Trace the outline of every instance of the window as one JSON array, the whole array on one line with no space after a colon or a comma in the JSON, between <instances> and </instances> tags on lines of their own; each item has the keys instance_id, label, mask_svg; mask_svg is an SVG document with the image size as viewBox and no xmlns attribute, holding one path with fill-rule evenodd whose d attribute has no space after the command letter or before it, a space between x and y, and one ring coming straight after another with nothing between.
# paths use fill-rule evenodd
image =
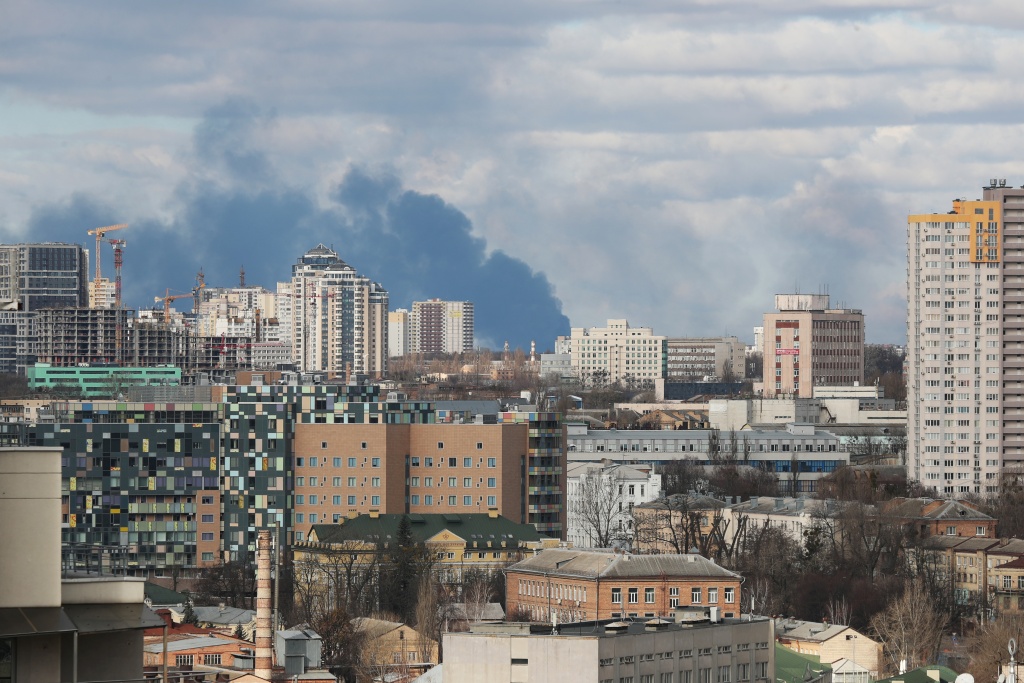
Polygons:
<instances>
[{"instance_id":1,"label":"window","mask_svg":"<svg viewBox=\"0 0 1024 683\"><path fill-rule=\"evenodd\" d=\"M297 457L296 460L296 466L300 467L304 466L304 458L302 457ZM231 441L235 444L233 448L237 448L237 444L234 439Z\"/></svg>"},{"instance_id":2,"label":"window","mask_svg":"<svg viewBox=\"0 0 1024 683\"><path fill-rule=\"evenodd\" d=\"M463 487L466 488L472 488L472 478L467 477L463 479Z\"/></svg>"},{"instance_id":3,"label":"window","mask_svg":"<svg viewBox=\"0 0 1024 683\"><path fill-rule=\"evenodd\" d=\"M612 588L612 604L622 604L621 588Z\"/></svg>"},{"instance_id":4,"label":"window","mask_svg":"<svg viewBox=\"0 0 1024 683\"><path fill-rule=\"evenodd\" d=\"M442 442L438 442L437 444L437 448L438 450L442 450L444 447L444 443Z\"/></svg>"},{"instance_id":5,"label":"window","mask_svg":"<svg viewBox=\"0 0 1024 683\"><path fill-rule=\"evenodd\" d=\"M708 589L708 603L714 604L718 602L718 587L713 587Z\"/></svg>"},{"instance_id":6,"label":"window","mask_svg":"<svg viewBox=\"0 0 1024 683\"><path fill-rule=\"evenodd\" d=\"M318 486L318 478L316 477L309 477L309 486Z\"/></svg>"},{"instance_id":7,"label":"window","mask_svg":"<svg viewBox=\"0 0 1024 683\"><path fill-rule=\"evenodd\" d=\"M496 507L496 496L488 496L487 499L487 503L488 507Z\"/></svg>"},{"instance_id":8,"label":"window","mask_svg":"<svg viewBox=\"0 0 1024 683\"><path fill-rule=\"evenodd\" d=\"M212 496L202 496L201 501L202 505L209 505L213 504L213 500L214 500Z\"/></svg>"},{"instance_id":9,"label":"window","mask_svg":"<svg viewBox=\"0 0 1024 683\"><path fill-rule=\"evenodd\" d=\"M947 526L946 531L946 535L952 536L956 536L957 535L957 531L956 526Z\"/></svg>"},{"instance_id":10,"label":"window","mask_svg":"<svg viewBox=\"0 0 1024 683\"><path fill-rule=\"evenodd\" d=\"M679 606L679 587L669 587L669 604L670 608L674 608Z\"/></svg>"},{"instance_id":11,"label":"window","mask_svg":"<svg viewBox=\"0 0 1024 683\"><path fill-rule=\"evenodd\" d=\"M414 505L419 505L420 500L420 496L418 495L412 495L411 498L411 504Z\"/></svg>"},{"instance_id":12,"label":"window","mask_svg":"<svg viewBox=\"0 0 1024 683\"><path fill-rule=\"evenodd\" d=\"M365 450L366 448L367 450L367 442L361 442L361 449Z\"/></svg>"},{"instance_id":13,"label":"window","mask_svg":"<svg viewBox=\"0 0 1024 683\"><path fill-rule=\"evenodd\" d=\"M734 603L734 588L730 587L726 587L724 590L724 595L725 603L730 604Z\"/></svg>"},{"instance_id":14,"label":"window","mask_svg":"<svg viewBox=\"0 0 1024 683\"><path fill-rule=\"evenodd\" d=\"M372 477L371 480L371 486L379 488L381 484L381 478L379 477Z\"/></svg>"},{"instance_id":15,"label":"window","mask_svg":"<svg viewBox=\"0 0 1024 683\"><path fill-rule=\"evenodd\" d=\"M736 677L737 681L749 681L749 663L737 663L737 675Z\"/></svg>"},{"instance_id":16,"label":"window","mask_svg":"<svg viewBox=\"0 0 1024 683\"><path fill-rule=\"evenodd\" d=\"M628 589L628 600L630 604L638 604L638 588L632 587Z\"/></svg>"},{"instance_id":17,"label":"window","mask_svg":"<svg viewBox=\"0 0 1024 683\"><path fill-rule=\"evenodd\" d=\"M645 603L651 604L655 602L655 589L653 588L649 587L645 589Z\"/></svg>"},{"instance_id":18,"label":"window","mask_svg":"<svg viewBox=\"0 0 1024 683\"><path fill-rule=\"evenodd\" d=\"M467 468L471 468L472 466L472 458L470 457L464 457L463 460L463 467Z\"/></svg>"},{"instance_id":19,"label":"window","mask_svg":"<svg viewBox=\"0 0 1024 683\"><path fill-rule=\"evenodd\" d=\"M379 468L380 466L380 458L378 457L375 457L371 458L371 466L375 468Z\"/></svg>"},{"instance_id":20,"label":"window","mask_svg":"<svg viewBox=\"0 0 1024 683\"><path fill-rule=\"evenodd\" d=\"M311 513L309 516L309 522L312 524L316 524L318 521L318 517L317 513Z\"/></svg>"},{"instance_id":21,"label":"window","mask_svg":"<svg viewBox=\"0 0 1024 683\"><path fill-rule=\"evenodd\" d=\"M332 486L335 487L340 487L341 485L341 477L333 477L332 480Z\"/></svg>"},{"instance_id":22,"label":"window","mask_svg":"<svg viewBox=\"0 0 1024 683\"><path fill-rule=\"evenodd\" d=\"M296 477L295 482L296 487L301 487L305 485L305 478L303 477Z\"/></svg>"},{"instance_id":23,"label":"window","mask_svg":"<svg viewBox=\"0 0 1024 683\"><path fill-rule=\"evenodd\" d=\"M347 498L347 504L350 505L356 505L356 496L354 495L349 495Z\"/></svg>"},{"instance_id":24,"label":"window","mask_svg":"<svg viewBox=\"0 0 1024 683\"><path fill-rule=\"evenodd\" d=\"M346 466L353 468L357 467L357 459L354 457L349 457L347 461L348 465Z\"/></svg>"},{"instance_id":25,"label":"window","mask_svg":"<svg viewBox=\"0 0 1024 683\"><path fill-rule=\"evenodd\" d=\"M353 487L357 486L357 478L355 477L348 477L347 480L347 484L349 487Z\"/></svg>"},{"instance_id":26,"label":"window","mask_svg":"<svg viewBox=\"0 0 1024 683\"><path fill-rule=\"evenodd\" d=\"M495 468L496 466L496 458L490 456L487 460L487 467L490 468Z\"/></svg>"},{"instance_id":27,"label":"window","mask_svg":"<svg viewBox=\"0 0 1024 683\"><path fill-rule=\"evenodd\" d=\"M297 513L295 514L296 522L298 523L302 523L306 520L305 519L304 513Z\"/></svg>"},{"instance_id":28,"label":"window","mask_svg":"<svg viewBox=\"0 0 1024 683\"><path fill-rule=\"evenodd\" d=\"M336 468L341 467L342 465L342 459L339 457L334 457L332 460L332 466Z\"/></svg>"},{"instance_id":29,"label":"window","mask_svg":"<svg viewBox=\"0 0 1024 683\"><path fill-rule=\"evenodd\" d=\"M455 477L449 477L448 480L448 486L453 487L457 487L457 478Z\"/></svg>"},{"instance_id":30,"label":"window","mask_svg":"<svg viewBox=\"0 0 1024 683\"><path fill-rule=\"evenodd\" d=\"M768 662L756 662L755 667L756 677L760 679L768 679Z\"/></svg>"},{"instance_id":31,"label":"window","mask_svg":"<svg viewBox=\"0 0 1024 683\"><path fill-rule=\"evenodd\" d=\"M482 450L483 448L483 443L481 442L477 442L476 446L477 450Z\"/></svg>"},{"instance_id":32,"label":"window","mask_svg":"<svg viewBox=\"0 0 1024 683\"><path fill-rule=\"evenodd\" d=\"M380 504L380 496L378 495L373 495L375 496L371 496L371 505L375 506L379 506Z\"/></svg>"},{"instance_id":33,"label":"window","mask_svg":"<svg viewBox=\"0 0 1024 683\"><path fill-rule=\"evenodd\" d=\"M986 528L983 526L977 526L976 529L976 536L985 536L986 534Z\"/></svg>"},{"instance_id":34,"label":"window","mask_svg":"<svg viewBox=\"0 0 1024 683\"><path fill-rule=\"evenodd\" d=\"M448 497L448 504L454 506L458 505L457 504L457 496L453 495L452 495Z\"/></svg>"},{"instance_id":35,"label":"window","mask_svg":"<svg viewBox=\"0 0 1024 683\"><path fill-rule=\"evenodd\" d=\"M210 514L203 514L201 520L204 523L213 523L214 521L214 515Z\"/></svg>"},{"instance_id":36,"label":"window","mask_svg":"<svg viewBox=\"0 0 1024 683\"><path fill-rule=\"evenodd\" d=\"M420 466L420 458L418 457L412 457L411 460L411 466L416 467Z\"/></svg>"},{"instance_id":37,"label":"window","mask_svg":"<svg viewBox=\"0 0 1024 683\"><path fill-rule=\"evenodd\" d=\"M467 506L471 506L472 504L472 497L467 495L468 496L463 496L463 505Z\"/></svg>"},{"instance_id":38,"label":"window","mask_svg":"<svg viewBox=\"0 0 1024 683\"><path fill-rule=\"evenodd\" d=\"M335 505L340 505L341 503L341 496L339 495L336 495L332 496L332 504Z\"/></svg>"},{"instance_id":39,"label":"window","mask_svg":"<svg viewBox=\"0 0 1024 683\"><path fill-rule=\"evenodd\" d=\"M490 476L487 480L487 487L490 488L496 488L496 478Z\"/></svg>"},{"instance_id":40,"label":"window","mask_svg":"<svg viewBox=\"0 0 1024 683\"><path fill-rule=\"evenodd\" d=\"M702 601L701 592L701 588L696 587L691 589L691 604L700 604Z\"/></svg>"},{"instance_id":41,"label":"window","mask_svg":"<svg viewBox=\"0 0 1024 683\"><path fill-rule=\"evenodd\" d=\"M202 555L202 561L213 561L214 557L214 553L212 552L203 552Z\"/></svg>"},{"instance_id":42,"label":"window","mask_svg":"<svg viewBox=\"0 0 1024 683\"><path fill-rule=\"evenodd\" d=\"M731 679L731 666L719 666L717 674L717 683L730 683Z\"/></svg>"},{"instance_id":43,"label":"window","mask_svg":"<svg viewBox=\"0 0 1024 683\"><path fill-rule=\"evenodd\" d=\"M202 532L201 537L201 541L213 541L215 540L213 532Z\"/></svg>"},{"instance_id":44,"label":"window","mask_svg":"<svg viewBox=\"0 0 1024 683\"><path fill-rule=\"evenodd\" d=\"M194 657L192 654L182 654L180 655L176 655L175 660L175 665L179 667L190 667L193 665Z\"/></svg>"},{"instance_id":45,"label":"window","mask_svg":"<svg viewBox=\"0 0 1024 683\"><path fill-rule=\"evenodd\" d=\"M316 495L310 495L309 498L309 504L314 505L318 504L318 496Z\"/></svg>"},{"instance_id":46,"label":"window","mask_svg":"<svg viewBox=\"0 0 1024 683\"><path fill-rule=\"evenodd\" d=\"M433 505L434 501L433 500L433 496L431 495L428 495L424 496L424 504L430 506L428 505Z\"/></svg>"},{"instance_id":47,"label":"window","mask_svg":"<svg viewBox=\"0 0 1024 683\"><path fill-rule=\"evenodd\" d=\"M431 457L427 457L425 458L424 459L424 466L427 467L433 467L433 458Z\"/></svg>"},{"instance_id":48,"label":"window","mask_svg":"<svg viewBox=\"0 0 1024 683\"><path fill-rule=\"evenodd\" d=\"M309 460L309 466L312 467L317 467L318 465L318 458L316 457L310 457Z\"/></svg>"}]
</instances>

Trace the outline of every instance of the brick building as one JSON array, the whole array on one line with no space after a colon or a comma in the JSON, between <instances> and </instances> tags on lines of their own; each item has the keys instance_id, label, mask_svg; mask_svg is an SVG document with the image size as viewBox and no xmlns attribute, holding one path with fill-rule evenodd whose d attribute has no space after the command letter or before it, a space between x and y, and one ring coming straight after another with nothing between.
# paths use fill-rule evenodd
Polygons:
<instances>
[{"instance_id":1,"label":"brick building","mask_svg":"<svg viewBox=\"0 0 1024 683\"><path fill-rule=\"evenodd\" d=\"M640 556L610 552L563 549L547 549L506 569L506 604L508 614L527 612L531 620L549 622L556 615L560 623L621 617L650 617L671 615L677 606L716 607L724 618L740 614L740 576L697 554L669 554Z\"/></svg>"}]
</instances>

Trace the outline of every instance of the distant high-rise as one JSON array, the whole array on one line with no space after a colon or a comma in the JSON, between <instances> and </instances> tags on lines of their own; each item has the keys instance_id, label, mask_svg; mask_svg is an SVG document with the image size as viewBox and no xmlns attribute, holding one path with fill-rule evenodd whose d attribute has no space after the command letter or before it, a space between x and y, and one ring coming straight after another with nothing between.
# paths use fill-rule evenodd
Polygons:
<instances>
[{"instance_id":1,"label":"distant high-rise","mask_svg":"<svg viewBox=\"0 0 1024 683\"><path fill-rule=\"evenodd\" d=\"M84 307L88 306L88 253L79 245L56 243L0 245L0 301L18 302L20 310L35 311L46 308L63 308Z\"/></svg>"},{"instance_id":2,"label":"distant high-rise","mask_svg":"<svg viewBox=\"0 0 1024 683\"><path fill-rule=\"evenodd\" d=\"M398 309L388 313L388 353L390 357L398 357L403 356L410 352L410 315L408 310L404 309Z\"/></svg>"},{"instance_id":3,"label":"distant high-rise","mask_svg":"<svg viewBox=\"0 0 1024 683\"><path fill-rule=\"evenodd\" d=\"M864 316L860 310L831 308L829 294L781 294L776 296L776 312L764 314L763 331L763 396L790 394L805 398L813 396L813 387L818 385L851 386L864 382Z\"/></svg>"},{"instance_id":4,"label":"distant high-rise","mask_svg":"<svg viewBox=\"0 0 1024 683\"><path fill-rule=\"evenodd\" d=\"M436 298L425 301L413 302L412 311L409 317L410 330L409 335L410 351L426 354L437 353L462 353L472 351L474 347L474 303L466 301L443 301Z\"/></svg>"},{"instance_id":5,"label":"distant high-rise","mask_svg":"<svg viewBox=\"0 0 1024 683\"><path fill-rule=\"evenodd\" d=\"M908 476L949 495L968 493L998 493L1002 477L1024 475L1024 188L1007 187L1004 180L992 180L980 200L953 199L951 212L908 215L908 341L906 363L908 390Z\"/></svg>"},{"instance_id":6,"label":"distant high-rise","mask_svg":"<svg viewBox=\"0 0 1024 683\"><path fill-rule=\"evenodd\" d=\"M388 293L381 285L358 273L329 248L320 244L299 258L292 268L291 287L278 287L278 299L290 295L290 325L293 357L302 371L342 375L349 371L381 377L387 370L387 329Z\"/></svg>"}]
</instances>

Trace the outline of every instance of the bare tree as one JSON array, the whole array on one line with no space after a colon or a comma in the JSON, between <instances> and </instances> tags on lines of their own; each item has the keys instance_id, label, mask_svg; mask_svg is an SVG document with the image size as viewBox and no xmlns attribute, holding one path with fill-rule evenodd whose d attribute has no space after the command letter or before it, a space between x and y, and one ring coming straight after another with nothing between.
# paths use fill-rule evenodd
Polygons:
<instances>
[{"instance_id":1,"label":"bare tree","mask_svg":"<svg viewBox=\"0 0 1024 683\"><path fill-rule=\"evenodd\" d=\"M1005 663L1008 658L1007 646L1010 638L1014 638L1019 643L1024 642L1024 614L1006 614L993 621L984 621L969 642L970 665L969 670L975 672L979 679L983 676L990 681L997 672L1001 663Z\"/></svg>"},{"instance_id":2,"label":"bare tree","mask_svg":"<svg viewBox=\"0 0 1024 683\"><path fill-rule=\"evenodd\" d=\"M621 527L624 519L623 510L622 482L620 478L607 475L597 468L588 468L580 477L575 496L570 506L570 511L594 547L610 547L614 541L624 538L625 534Z\"/></svg>"},{"instance_id":3,"label":"bare tree","mask_svg":"<svg viewBox=\"0 0 1024 683\"><path fill-rule=\"evenodd\" d=\"M937 656L943 630L947 624L947 617L934 610L927 587L920 580L908 583L900 597L871 619L871 626L883 642L885 651L893 671L899 671L903 662L907 670L932 661Z\"/></svg>"},{"instance_id":4,"label":"bare tree","mask_svg":"<svg viewBox=\"0 0 1024 683\"><path fill-rule=\"evenodd\" d=\"M837 625L849 625L852 614L852 608L844 596L839 596L831 599L826 606L826 617L829 623Z\"/></svg>"}]
</instances>

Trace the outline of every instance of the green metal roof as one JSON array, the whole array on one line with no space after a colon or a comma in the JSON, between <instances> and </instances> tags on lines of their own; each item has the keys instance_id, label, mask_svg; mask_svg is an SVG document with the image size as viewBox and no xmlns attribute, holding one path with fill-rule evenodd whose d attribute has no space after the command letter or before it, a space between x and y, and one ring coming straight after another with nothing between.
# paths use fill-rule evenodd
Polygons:
<instances>
[{"instance_id":1,"label":"green metal roof","mask_svg":"<svg viewBox=\"0 0 1024 683\"><path fill-rule=\"evenodd\" d=\"M938 672L938 683L952 683L956 678L958 674L948 667L937 665L929 665L914 669L902 675L899 675L877 681L876 683L936 683L936 679L929 675L929 672Z\"/></svg>"},{"instance_id":2,"label":"green metal roof","mask_svg":"<svg viewBox=\"0 0 1024 683\"><path fill-rule=\"evenodd\" d=\"M808 674L810 671L812 681L823 673L831 670L831 665L820 663L820 657L799 653L776 642L775 647L775 658L776 680L788 683L803 683L808 680Z\"/></svg>"},{"instance_id":3,"label":"green metal roof","mask_svg":"<svg viewBox=\"0 0 1024 683\"><path fill-rule=\"evenodd\" d=\"M187 600L186 595L147 581L144 586L145 596L154 605L173 605L184 604Z\"/></svg>"},{"instance_id":4,"label":"green metal roof","mask_svg":"<svg viewBox=\"0 0 1024 683\"><path fill-rule=\"evenodd\" d=\"M426 541L446 529L465 540L469 547L488 547L489 543L498 545L503 541L511 545L528 542L538 542L548 538L538 533L533 524L519 524L501 516L491 517L486 513L464 514L409 514L412 535L417 542ZM382 514L375 518L366 513L338 524L320 524L312 526L310 539L320 543L334 543L350 540L389 543L396 535L402 514Z\"/></svg>"}]
</instances>

